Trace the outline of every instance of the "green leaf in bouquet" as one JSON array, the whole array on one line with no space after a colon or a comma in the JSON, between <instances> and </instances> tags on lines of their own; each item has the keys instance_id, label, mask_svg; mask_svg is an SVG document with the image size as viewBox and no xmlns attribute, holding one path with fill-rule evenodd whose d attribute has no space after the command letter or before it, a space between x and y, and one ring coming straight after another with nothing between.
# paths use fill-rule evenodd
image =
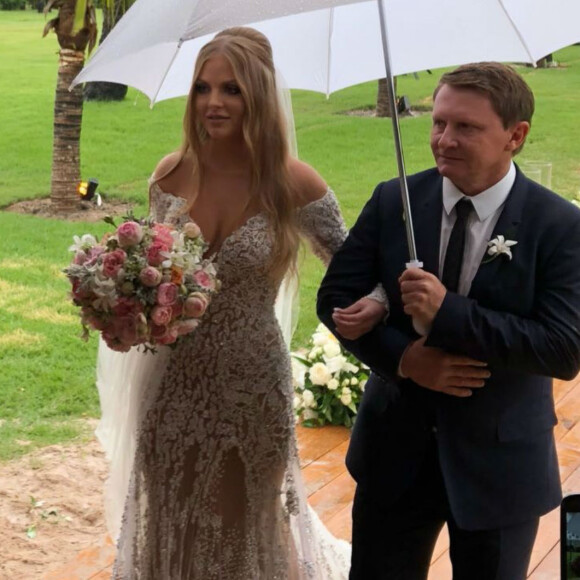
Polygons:
<instances>
[{"instance_id":1,"label":"green leaf in bouquet","mask_svg":"<svg viewBox=\"0 0 580 580\"><path fill-rule=\"evenodd\" d=\"M330 407L326 407L323 411L323 414L329 422L332 422L333 420L333 415L331 410Z\"/></svg>"},{"instance_id":2,"label":"green leaf in bouquet","mask_svg":"<svg viewBox=\"0 0 580 580\"><path fill-rule=\"evenodd\" d=\"M103 218L103 221L108 224L116 228L117 227L113 217L108 215Z\"/></svg>"},{"instance_id":3,"label":"green leaf in bouquet","mask_svg":"<svg viewBox=\"0 0 580 580\"><path fill-rule=\"evenodd\" d=\"M313 365L315 361L311 361L306 358L303 357L295 354L296 353L291 353L291 356L298 361L305 365L306 367L311 368Z\"/></svg>"}]
</instances>

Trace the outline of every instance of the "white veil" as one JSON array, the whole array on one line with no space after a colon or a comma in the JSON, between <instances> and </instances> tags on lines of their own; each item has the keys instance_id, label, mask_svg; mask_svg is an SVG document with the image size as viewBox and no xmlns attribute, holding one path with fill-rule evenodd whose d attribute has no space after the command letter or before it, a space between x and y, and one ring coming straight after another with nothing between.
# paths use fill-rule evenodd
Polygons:
<instances>
[{"instance_id":1,"label":"white veil","mask_svg":"<svg viewBox=\"0 0 580 580\"><path fill-rule=\"evenodd\" d=\"M279 289L275 305L275 313L289 351L291 347L291 340L298 321L299 309L299 299L298 301L299 287L297 275L289 271L283 279ZM276 68L276 82L280 109L284 117L287 131L288 147L290 155L297 158L298 154L297 142L290 90L280 71Z\"/></svg>"}]
</instances>

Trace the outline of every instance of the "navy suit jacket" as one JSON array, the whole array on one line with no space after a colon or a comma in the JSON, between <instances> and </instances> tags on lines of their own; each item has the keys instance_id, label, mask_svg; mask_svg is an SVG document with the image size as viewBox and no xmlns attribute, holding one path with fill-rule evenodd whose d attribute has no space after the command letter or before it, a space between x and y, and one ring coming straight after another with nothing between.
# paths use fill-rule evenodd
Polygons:
<instances>
[{"instance_id":1,"label":"navy suit jacket","mask_svg":"<svg viewBox=\"0 0 580 580\"><path fill-rule=\"evenodd\" d=\"M403 310L398 279L409 259L398 179L379 184L340 250L334 255L318 294L318 312L322 321L333 331L332 309L350 304L382 283L390 301L389 319L356 341L340 339L344 346L374 370L360 406L347 457L347 467L360 486L386 506L397 500L415 477L435 425L440 461L453 515L460 526L466 529L491 529L521 523L555 508L562 497L552 428L556 424L551 377L571 379L580 371L580 212L574 205L526 178L519 170L493 233L518 242L512 248L513 260L502 254L479 267L468 296L447 292L425 344L487 362L492 376L467 399L432 392L396 375L401 355L409 343L418 337ZM435 168L408 178L417 251L425 270L438 275L443 180Z\"/></svg>"}]
</instances>

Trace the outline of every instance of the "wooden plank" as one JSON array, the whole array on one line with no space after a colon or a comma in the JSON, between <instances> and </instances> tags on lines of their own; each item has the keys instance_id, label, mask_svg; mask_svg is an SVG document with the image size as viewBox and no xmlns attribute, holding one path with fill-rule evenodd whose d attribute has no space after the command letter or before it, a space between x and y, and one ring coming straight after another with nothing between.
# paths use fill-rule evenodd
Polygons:
<instances>
[{"instance_id":1,"label":"wooden plank","mask_svg":"<svg viewBox=\"0 0 580 580\"><path fill-rule=\"evenodd\" d=\"M342 509L346 508L351 504L355 488L355 482L345 470L341 475L308 498L310 504L316 511L323 522L327 521L338 514Z\"/></svg>"},{"instance_id":2,"label":"wooden plank","mask_svg":"<svg viewBox=\"0 0 580 580\"><path fill-rule=\"evenodd\" d=\"M321 428L308 428L301 425L296 425L298 451L299 453L301 468L320 458L327 453L349 439L350 435L350 431L348 428L335 426L328 426Z\"/></svg>"},{"instance_id":3,"label":"wooden plank","mask_svg":"<svg viewBox=\"0 0 580 580\"><path fill-rule=\"evenodd\" d=\"M352 541L352 502L345 507L339 511L339 512L324 521L324 523L332 534L336 537L350 542Z\"/></svg>"},{"instance_id":4,"label":"wooden plank","mask_svg":"<svg viewBox=\"0 0 580 580\"><path fill-rule=\"evenodd\" d=\"M302 470L302 475L308 496L317 491L345 472L344 458L348 447L349 441L345 441L317 459L306 465Z\"/></svg>"},{"instance_id":5,"label":"wooden plank","mask_svg":"<svg viewBox=\"0 0 580 580\"><path fill-rule=\"evenodd\" d=\"M529 568L528 569L530 573L539 567L546 556L552 549L558 545L559 541L559 508L556 509L543 516L540 520L538 532L531 555Z\"/></svg>"},{"instance_id":6,"label":"wooden plank","mask_svg":"<svg viewBox=\"0 0 580 580\"><path fill-rule=\"evenodd\" d=\"M570 391L574 389L580 379L577 377L570 381L565 381L557 379L553 380L553 393L554 401L558 404Z\"/></svg>"},{"instance_id":7,"label":"wooden plank","mask_svg":"<svg viewBox=\"0 0 580 580\"><path fill-rule=\"evenodd\" d=\"M556 440L560 439L575 426L580 422L580 406L578 403L578 398L577 387L568 394L556 408L556 412L558 419L558 424L554 432Z\"/></svg>"},{"instance_id":8,"label":"wooden plank","mask_svg":"<svg viewBox=\"0 0 580 580\"><path fill-rule=\"evenodd\" d=\"M432 563L447 553L449 549L449 536L447 526L445 525L442 530L438 538L433 552L432 559Z\"/></svg>"},{"instance_id":9,"label":"wooden plank","mask_svg":"<svg viewBox=\"0 0 580 580\"><path fill-rule=\"evenodd\" d=\"M449 558L449 552L445 551L441 556L434 561L433 560L429 569L428 580L450 580L452 576L452 569L451 562Z\"/></svg>"},{"instance_id":10,"label":"wooden plank","mask_svg":"<svg viewBox=\"0 0 580 580\"><path fill-rule=\"evenodd\" d=\"M556 580L560 578L560 561L559 544L552 548L539 565L539 566L530 572L528 578L530 580Z\"/></svg>"}]
</instances>

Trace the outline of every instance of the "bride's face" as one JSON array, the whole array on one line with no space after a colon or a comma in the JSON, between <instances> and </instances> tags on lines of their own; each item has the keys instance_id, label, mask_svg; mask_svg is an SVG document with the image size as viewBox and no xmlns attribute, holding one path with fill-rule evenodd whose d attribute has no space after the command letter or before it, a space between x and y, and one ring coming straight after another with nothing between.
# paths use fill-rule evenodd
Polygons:
<instances>
[{"instance_id":1,"label":"bride's face","mask_svg":"<svg viewBox=\"0 0 580 580\"><path fill-rule=\"evenodd\" d=\"M245 109L245 104L240 89L229 61L222 55L215 55L207 60L202 68L198 78L194 85L196 113L211 139L229 139L242 137L242 125Z\"/></svg>"}]
</instances>

